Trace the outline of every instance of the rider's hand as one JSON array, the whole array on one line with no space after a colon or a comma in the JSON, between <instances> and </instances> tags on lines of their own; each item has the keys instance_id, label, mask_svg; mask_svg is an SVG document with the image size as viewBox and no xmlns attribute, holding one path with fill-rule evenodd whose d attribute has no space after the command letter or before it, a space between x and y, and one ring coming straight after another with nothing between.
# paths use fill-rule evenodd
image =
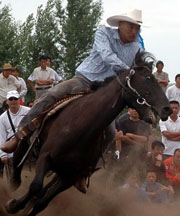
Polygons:
<instances>
[{"instance_id":1,"label":"rider's hand","mask_svg":"<svg viewBox=\"0 0 180 216\"><path fill-rule=\"evenodd\" d=\"M120 159L120 154L119 150L116 150L114 153L114 158L118 160Z\"/></svg>"}]
</instances>

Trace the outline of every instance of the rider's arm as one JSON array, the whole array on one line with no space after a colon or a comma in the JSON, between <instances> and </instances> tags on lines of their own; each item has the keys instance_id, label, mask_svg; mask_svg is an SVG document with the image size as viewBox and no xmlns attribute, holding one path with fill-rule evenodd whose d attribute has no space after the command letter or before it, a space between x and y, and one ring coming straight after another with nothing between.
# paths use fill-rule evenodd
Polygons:
<instances>
[{"instance_id":1,"label":"rider's arm","mask_svg":"<svg viewBox=\"0 0 180 216\"><path fill-rule=\"evenodd\" d=\"M95 35L94 47L95 49L101 57L105 63L105 64L110 65L112 66L114 70L120 70L129 69L129 66L118 57L116 53L114 53L111 47L110 41L112 36L113 35L109 35L108 30L104 27L103 27L98 30L97 31ZM119 50L119 52L122 52L124 50ZM139 43L139 47L141 50L141 47ZM118 39L120 43L120 41L118 38L117 41Z\"/></svg>"}]
</instances>

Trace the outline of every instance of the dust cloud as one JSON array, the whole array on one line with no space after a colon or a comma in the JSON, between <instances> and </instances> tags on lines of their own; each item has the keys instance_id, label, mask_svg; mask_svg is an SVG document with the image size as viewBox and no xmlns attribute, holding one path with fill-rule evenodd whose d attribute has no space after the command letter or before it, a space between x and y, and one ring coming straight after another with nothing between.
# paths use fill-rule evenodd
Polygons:
<instances>
[{"instance_id":1,"label":"dust cloud","mask_svg":"<svg viewBox=\"0 0 180 216\"><path fill-rule=\"evenodd\" d=\"M173 203L163 204L158 204L146 203L141 201L137 199L136 194L131 193L126 191L121 191L118 186L117 182L114 184L113 182L115 173L105 170L100 170L91 178L91 182L90 186L86 195L79 193L74 187L65 192L57 196L52 202L46 210L39 214L41 216L77 216L138 216L142 215L149 216L180 216L180 208L179 201Z\"/></svg>"},{"instance_id":2,"label":"dust cloud","mask_svg":"<svg viewBox=\"0 0 180 216\"><path fill-rule=\"evenodd\" d=\"M78 191L73 187L66 191L58 195L49 205L44 211L38 214L40 216L101 216L138 216L142 215L149 216L180 216L180 206L178 201L172 203L164 204L154 204L141 201L137 199L136 194L129 191L124 191L120 190L119 185L118 178L116 177L117 171L116 169L112 169L102 169L98 171L91 177L90 184L87 194L83 194ZM4 182L0 181L0 216L9 216L9 214L5 213L4 206L7 201L11 198L23 196L27 190L30 183L32 179L33 173L29 171L23 171L23 183L18 191L12 193ZM14 215L19 216L19 213Z\"/></svg>"}]
</instances>

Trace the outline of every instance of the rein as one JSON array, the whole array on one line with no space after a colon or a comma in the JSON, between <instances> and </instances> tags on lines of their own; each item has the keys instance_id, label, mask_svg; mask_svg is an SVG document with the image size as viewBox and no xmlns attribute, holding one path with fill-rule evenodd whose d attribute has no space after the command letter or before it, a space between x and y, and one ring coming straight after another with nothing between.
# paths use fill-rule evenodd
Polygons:
<instances>
[{"instance_id":1,"label":"rein","mask_svg":"<svg viewBox=\"0 0 180 216\"><path fill-rule=\"evenodd\" d=\"M130 71L128 76L126 76L126 85L123 84L120 79L118 75L115 73L116 74L116 78L118 82L123 89L127 91L133 96L137 98L137 103L141 105L145 105L149 107L151 107L151 106L146 100L146 99L141 96L136 89L132 87L131 83L131 79L132 77L135 73L136 72L134 68L133 67ZM148 70L150 69L148 68L147 68ZM127 84L127 88L126 86Z\"/></svg>"}]
</instances>

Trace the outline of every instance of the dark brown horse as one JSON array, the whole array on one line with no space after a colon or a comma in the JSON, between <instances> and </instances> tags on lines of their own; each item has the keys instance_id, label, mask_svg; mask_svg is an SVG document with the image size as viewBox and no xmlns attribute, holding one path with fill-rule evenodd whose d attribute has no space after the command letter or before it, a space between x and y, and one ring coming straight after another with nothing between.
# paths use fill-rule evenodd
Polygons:
<instances>
[{"instance_id":1,"label":"dark brown horse","mask_svg":"<svg viewBox=\"0 0 180 216\"><path fill-rule=\"evenodd\" d=\"M130 70L121 73L109 81L104 83L99 89L76 100L71 103L67 107L47 121L39 137L42 145L36 166L36 175L30 186L27 194L17 200L12 200L8 202L6 208L9 213L15 213L25 208L27 203L35 197L38 197L37 201L32 208L28 216L34 216L45 208L52 199L59 193L69 188L74 185L78 178L90 176L96 168L96 165L104 150L108 147L103 145L103 132L107 127L123 109L127 105L135 108L139 113L141 118L148 122L152 122L152 111L159 115L162 120L166 120L168 116L171 112L168 100L152 74L152 63L147 62L142 58L147 53L137 53L135 61ZM20 144L14 155L14 165L18 164L27 146ZM45 176L50 169L57 174L49 184L43 187L43 181ZM18 179L20 175L21 167L14 170L14 179Z\"/></svg>"}]
</instances>

